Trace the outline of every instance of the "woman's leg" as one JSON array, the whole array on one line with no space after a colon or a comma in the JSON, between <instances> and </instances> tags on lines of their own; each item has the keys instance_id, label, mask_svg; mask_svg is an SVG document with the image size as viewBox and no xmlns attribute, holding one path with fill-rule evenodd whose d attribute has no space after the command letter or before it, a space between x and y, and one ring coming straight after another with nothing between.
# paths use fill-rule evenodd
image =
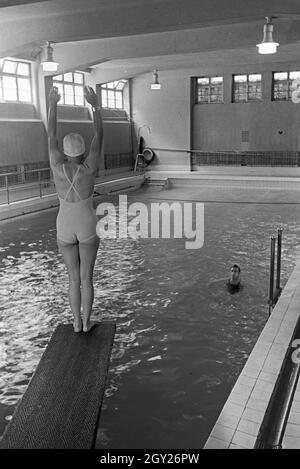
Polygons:
<instances>
[{"instance_id":1,"label":"woman's leg","mask_svg":"<svg viewBox=\"0 0 300 469\"><path fill-rule=\"evenodd\" d=\"M83 322L83 331L86 332L90 330L93 325L90 321L91 312L94 298L93 275L94 266L97 254L99 243L99 238L95 237L89 242L83 243L79 243L80 269L80 278L82 290L82 300L83 316L82 314Z\"/></svg>"},{"instance_id":2,"label":"woman's leg","mask_svg":"<svg viewBox=\"0 0 300 469\"><path fill-rule=\"evenodd\" d=\"M80 279L80 268L79 249L78 244L70 244L58 241L58 247L60 252L67 267L69 278L69 299L71 310L73 314L74 318L74 331L79 333L82 329L82 322L80 313L81 311L81 302Z\"/></svg>"}]
</instances>

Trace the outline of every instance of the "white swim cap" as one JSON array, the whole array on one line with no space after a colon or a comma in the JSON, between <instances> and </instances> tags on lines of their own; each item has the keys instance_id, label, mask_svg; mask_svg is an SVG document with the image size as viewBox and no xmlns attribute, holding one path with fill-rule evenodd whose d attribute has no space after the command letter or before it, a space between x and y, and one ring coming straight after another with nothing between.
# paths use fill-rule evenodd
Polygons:
<instances>
[{"instance_id":1,"label":"white swim cap","mask_svg":"<svg viewBox=\"0 0 300 469\"><path fill-rule=\"evenodd\" d=\"M85 143L83 138L80 134L74 133L69 133L64 137L63 142L63 150L65 155L71 157L75 157L83 155L85 152Z\"/></svg>"}]
</instances>

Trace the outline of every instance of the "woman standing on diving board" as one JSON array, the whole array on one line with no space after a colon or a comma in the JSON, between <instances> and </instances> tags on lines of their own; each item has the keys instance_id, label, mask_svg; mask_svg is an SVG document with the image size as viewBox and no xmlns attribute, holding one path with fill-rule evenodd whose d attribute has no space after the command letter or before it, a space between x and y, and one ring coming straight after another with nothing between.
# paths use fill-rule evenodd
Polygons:
<instances>
[{"instance_id":1,"label":"woman standing on diving board","mask_svg":"<svg viewBox=\"0 0 300 469\"><path fill-rule=\"evenodd\" d=\"M56 222L58 248L67 267L69 279L69 300L74 319L74 332L87 332L94 326L90 319L94 297L93 273L99 242L96 232L97 217L93 206L93 195L95 180L99 164L103 139L103 123L97 96L91 87L84 87L85 100L93 107L94 135L88 155L86 156L84 139L80 134L70 133L65 136L63 142L63 152L65 157L59 152L56 132L57 120L57 104L60 99L57 88L53 87L49 93L48 137L50 164L53 174L55 185L59 199L60 206Z\"/></svg>"}]
</instances>

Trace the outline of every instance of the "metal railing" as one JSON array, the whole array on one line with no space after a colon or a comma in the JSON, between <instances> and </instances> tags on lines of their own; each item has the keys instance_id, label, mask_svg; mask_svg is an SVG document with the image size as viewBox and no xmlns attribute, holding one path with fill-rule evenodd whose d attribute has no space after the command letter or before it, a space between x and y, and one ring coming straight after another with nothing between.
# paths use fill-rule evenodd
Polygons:
<instances>
[{"instance_id":1,"label":"metal railing","mask_svg":"<svg viewBox=\"0 0 300 469\"><path fill-rule=\"evenodd\" d=\"M1 167L0 170L0 206L2 205L33 198L40 198L57 193L54 183L52 172L49 166L47 167L35 169L27 169L20 165L16 171L1 173ZM132 170L133 168L134 160L131 153L126 153L122 154L104 154L104 170L109 172L112 170L121 169ZM100 176L101 170L96 177Z\"/></svg>"},{"instance_id":2,"label":"metal railing","mask_svg":"<svg viewBox=\"0 0 300 469\"><path fill-rule=\"evenodd\" d=\"M16 201L37 197L42 198L42 197L56 192L50 167L38 169L4 173L0 174L0 204L9 204Z\"/></svg>"},{"instance_id":3,"label":"metal railing","mask_svg":"<svg viewBox=\"0 0 300 469\"><path fill-rule=\"evenodd\" d=\"M289 419L290 413L298 383L300 372L300 363L295 363L290 366L289 372L285 375L283 389L283 397L281 402L278 407L279 411L275 423L272 427L272 437L270 447L272 449L283 449L283 442L285 434L286 427Z\"/></svg>"},{"instance_id":4,"label":"metal railing","mask_svg":"<svg viewBox=\"0 0 300 469\"><path fill-rule=\"evenodd\" d=\"M282 237L283 228L278 228L277 233L277 257L276 274L276 278L275 291L274 288L275 266L275 250L276 240L275 236L271 236L270 262L270 272L269 293L269 298L268 302L269 308L269 317L271 314L272 310L277 302L282 290L280 286L281 266Z\"/></svg>"},{"instance_id":5,"label":"metal railing","mask_svg":"<svg viewBox=\"0 0 300 469\"><path fill-rule=\"evenodd\" d=\"M293 167L300 167L300 152L296 151L214 151L203 151L199 149L190 150L188 149L175 149L150 147L155 151L173 154L178 153L184 153L190 156L191 167L192 169L198 166L203 166L207 165L212 166L254 166Z\"/></svg>"},{"instance_id":6,"label":"metal railing","mask_svg":"<svg viewBox=\"0 0 300 469\"><path fill-rule=\"evenodd\" d=\"M300 363L293 360L293 343L295 338L299 337L300 329L298 322L279 374L263 421L259 433L254 449L282 449L287 424L288 424L290 413L294 399L295 394L298 384L300 372Z\"/></svg>"},{"instance_id":7,"label":"metal railing","mask_svg":"<svg viewBox=\"0 0 300 469\"><path fill-rule=\"evenodd\" d=\"M107 154L104 155L104 159L105 169L107 170L125 167L132 168L133 168L134 163L134 159L132 154L131 152L129 153Z\"/></svg>"},{"instance_id":8,"label":"metal railing","mask_svg":"<svg viewBox=\"0 0 300 469\"><path fill-rule=\"evenodd\" d=\"M256 151L231 151L207 152L193 151L191 157L191 162L192 166L212 165L229 166L255 166L294 167L300 166L300 153L296 151Z\"/></svg>"}]
</instances>

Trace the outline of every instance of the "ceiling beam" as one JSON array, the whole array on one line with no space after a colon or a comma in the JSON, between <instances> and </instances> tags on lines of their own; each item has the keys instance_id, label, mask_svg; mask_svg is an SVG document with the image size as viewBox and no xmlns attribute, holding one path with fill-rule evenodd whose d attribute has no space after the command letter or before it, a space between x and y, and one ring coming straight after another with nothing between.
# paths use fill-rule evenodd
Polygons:
<instances>
[{"instance_id":1,"label":"ceiling beam","mask_svg":"<svg viewBox=\"0 0 300 469\"><path fill-rule=\"evenodd\" d=\"M233 50L241 51L244 47L252 50L254 61L258 54L256 44L262 39L262 29L260 24L249 23L242 25L225 25L213 28L205 28L182 31L148 34L118 38L92 40L54 45L54 59L60 63L60 73L77 68L85 68L103 62L137 58L157 57L157 69L160 65L160 57L173 56L175 64L177 55L208 53L212 51ZM288 20L277 25L275 38L280 37L280 44L284 45L292 27ZM300 38L300 21L297 30ZM296 35L294 29L292 35Z\"/></svg>"},{"instance_id":2,"label":"ceiling beam","mask_svg":"<svg viewBox=\"0 0 300 469\"><path fill-rule=\"evenodd\" d=\"M11 7L19 5L29 4L38 3L44 3L47 1L45 0L0 0L0 8L4 8Z\"/></svg>"},{"instance_id":3,"label":"ceiling beam","mask_svg":"<svg viewBox=\"0 0 300 469\"><path fill-rule=\"evenodd\" d=\"M26 49L26 45L32 43L43 45L48 40L56 42L80 41L90 39L138 35L158 32L175 31L212 26L241 24L249 22L259 22L262 29L264 21L264 16L273 14L274 10L283 15L292 15L300 13L295 0L264 0L189 0L116 0L112 1L104 0L72 0L58 0L41 2L44 7L39 7L38 2L33 5L24 5L22 9L17 7L5 9L0 17L0 57L14 54L22 48Z\"/></svg>"}]
</instances>

